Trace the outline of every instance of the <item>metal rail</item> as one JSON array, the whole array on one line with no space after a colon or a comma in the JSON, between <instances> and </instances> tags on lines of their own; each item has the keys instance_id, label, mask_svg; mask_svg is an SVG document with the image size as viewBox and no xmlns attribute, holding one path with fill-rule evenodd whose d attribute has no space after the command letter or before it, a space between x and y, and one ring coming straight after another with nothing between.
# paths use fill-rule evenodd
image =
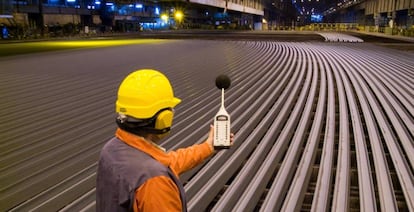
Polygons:
<instances>
[{"instance_id":1,"label":"metal rail","mask_svg":"<svg viewBox=\"0 0 414 212\"><path fill-rule=\"evenodd\" d=\"M285 199L283 202L282 211L296 211L301 210L301 206L295 203L302 202L305 197L306 191L308 189L308 185L312 172L312 166L315 160L318 146L321 140L321 133L325 116L325 108L328 105L326 101L327 89L327 82L324 64L320 64L321 60L317 60L321 56L311 51L311 61L318 61L318 63L312 63L312 70L314 73L314 77L313 82L321 82L313 84L312 91L315 89L319 89L319 95L316 99L314 95L313 101L317 104L312 124L312 127L306 142L306 146L304 148L300 162L297 167L297 169L292 181L291 188ZM328 131L334 129L334 126L328 126L324 144L333 143L333 136L330 141L326 139L334 134ZM331 112L334 111L335 104L330 104ZM333 119L335 114L331 114ZM328 121L329 124L334 123ZM312 98L310 95L308 99ZM333 92L333 88L331 92Z\"/></svg>"},{"instance_id":2,"label":"metal rail","mask_svg":"<svg viewBox=\"0 0 414 212\"><path fill-rule=\"evenodd\" d=\"M323 145L324 150L321 155L320 164L321 169L319 169L317 182L315 188L315 193L314 197L312 201L311 211L329 211L329 198L331 191L331 186L333 179L333 166L334 150L336 126L335 122L336 118L335 114L336 110L335 108L336 104L335 91L334 80L331 72L327 71L330 67L326 59L323 55L316 51L316 55L320 58L321 63L320 67L322 75L326 74L326 80L324 76L321 80L325 80L327 84L324 88L321 85L321 89L326 88L327 90L327 96L326 107L327 109L325 117L326 120ZM302 184L306 184L305 182ZM304 185L301 186L305 187Z\"/></svg>"},{"instance_id":3,"label":"metal rail","mask_svg":"<svg viewBox=\"0 0 414 212\"><path fill-rule=\"evenodd\" d=\"M391 179L388 169L384 151L382 147L381 139L378 133L377 128L378 127L375 121L371 110L370 105L367 101L367 97L372 95L366 85L357 80L359 79L359 76L356 76L358 62L355 61L355 63L351 63L354 67L347 69L347 75L351 81L359 101L360 106L362 110L363 115L368 133L370 143L366 143L367 147L369 145L372 151L373 162L374 164L376 181L378 182L379 201L381 205L381 211L396 211L397 209L394 192L393 191ZM352 56L347 55L348 59L352 59ZM344 63L346 61L340 60Z\"/></svg>"}]
</instances>

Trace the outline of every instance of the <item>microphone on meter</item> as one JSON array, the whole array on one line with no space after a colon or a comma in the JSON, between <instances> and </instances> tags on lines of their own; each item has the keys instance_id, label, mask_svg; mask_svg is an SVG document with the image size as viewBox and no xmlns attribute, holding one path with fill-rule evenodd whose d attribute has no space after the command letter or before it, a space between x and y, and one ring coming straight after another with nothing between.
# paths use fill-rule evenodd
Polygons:
<instances>
[{"instance_id":1,"label":"microphone on meter","mask_svg":"<svg viewBox=\"0 0 414 212\"><path fill-rule=\"evenodd\" d=\"M215 81L216 85L221 91L221 106L217 114L215 115L214 120L214 139L213 144L215 149L226 149L230 148L230 116L227 112L224 105L224 90L228 89L230 86L231 82L228 76L224 75L219 75L216 79Z\"/></svg>"}]
</instances>

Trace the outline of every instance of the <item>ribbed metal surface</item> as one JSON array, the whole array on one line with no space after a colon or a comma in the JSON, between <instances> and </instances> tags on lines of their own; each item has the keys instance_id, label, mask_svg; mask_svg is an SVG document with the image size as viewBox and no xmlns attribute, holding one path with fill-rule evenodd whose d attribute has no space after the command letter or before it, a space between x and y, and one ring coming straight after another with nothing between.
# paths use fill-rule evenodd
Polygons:
<instances>
[{"instance_id":1,"label":"ribbed metal surface","mask_svg":"<svg viewBox=\"0 0 414 212\"><path fill-rule=\"evenodd\" d=\"M326 39L324 40L327 42L350 42L354 43L355 42L359 43L360 42L364 42L363 39L350 35L345 34L341 33L325 32L320 32L322 33L317 33Z\"/></svg>"},{"instance_id":2,"label":"ribbed metal surface","mask_svg":"<svg viewBox=\"0 0 414 212\"><path fill-rule=\"evenodd\" d=\"M0 118L0 153L0 210L24 211L31 209L38 211L94 211L96 161L101 147L112 135L115 129L113 110L117 86L125 75L132 70L144 67L160 69L170 78L176 93L184 101L178 107L172 134L162 143L166 148L173 149L204 141L213 116L219 108L220 92L214 85L214 78L224 72L232 78L232 86L226 93L226 107L233 119L232 129L236 136L235 145L229 150L220 151L204 164L181 176L188 196L189 211L276 211L280 210L327 211L377 211L414 210L414 54L387 49L364 43L347 44L257 41L175 41L162 41L154 45L140 45L9 58L0 60Z\"/></svg>"}]
</instances>

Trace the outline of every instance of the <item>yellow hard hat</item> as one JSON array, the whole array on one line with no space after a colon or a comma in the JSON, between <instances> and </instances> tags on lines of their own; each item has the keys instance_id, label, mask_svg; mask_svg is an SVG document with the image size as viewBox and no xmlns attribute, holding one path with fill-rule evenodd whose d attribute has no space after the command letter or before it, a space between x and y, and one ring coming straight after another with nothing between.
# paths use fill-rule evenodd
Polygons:
<instances>
[{"instance_id":1,"label":"yellow hard hat","mask_svg":"<svg viewBox=\"0 0 414 212\"><path fill-rule=\"evenodd\" d=\"M158 71L150 69L142 69L130 73L122 82L118 90L118 98L116 102L116 112L139 119L147 119L152 117L160 111L164 109L173 108L182 101L175 97L173 91L171 84L166 76Z\"/></svg>"}]
</instances>

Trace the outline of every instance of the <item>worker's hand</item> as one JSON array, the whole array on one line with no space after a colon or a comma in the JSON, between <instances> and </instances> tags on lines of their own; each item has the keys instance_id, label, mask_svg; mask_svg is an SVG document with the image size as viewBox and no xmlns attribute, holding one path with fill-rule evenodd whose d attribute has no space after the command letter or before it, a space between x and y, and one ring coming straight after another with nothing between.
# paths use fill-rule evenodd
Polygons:
<instances>
[{"instance_id":1,"label":"worker's hand","mask_svg":"<svg viewBox=\"0 0 414 212\"><path fill-rule=\"evenodd\" d=\"M208 137L206 143L207 141L212 151L215 151L213 143L214 139L214 125L210 125L210 129ZM234 142L234 134L232 133L230 133L230 145L232 146Z\"/></svg>"}]
</instances>

